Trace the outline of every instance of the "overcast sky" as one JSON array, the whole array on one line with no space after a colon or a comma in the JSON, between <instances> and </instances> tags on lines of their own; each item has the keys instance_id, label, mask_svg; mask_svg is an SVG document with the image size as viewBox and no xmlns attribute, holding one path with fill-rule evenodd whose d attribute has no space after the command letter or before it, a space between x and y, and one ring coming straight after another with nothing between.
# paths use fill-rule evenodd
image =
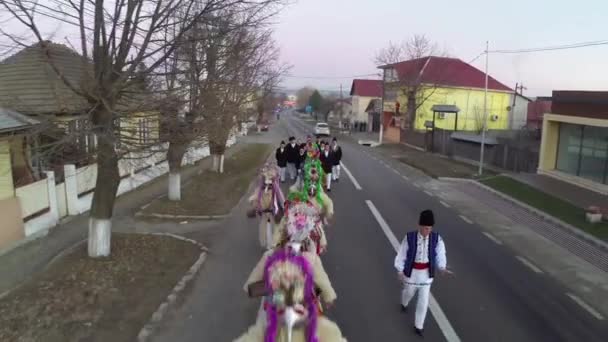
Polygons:
<instances>
[{"instance_id":1,"label":"overcast sky","mask_svg":"<svg viewBox=\"0 0 608 342\"><path fill-rule=\"evenodd\" d=\"M448 50L453 57L468 61L484 50L485 41L490 40L490 49L514 49L550 46L590 41L608 40L608 1L604 0L513 0L509 1L459 0L408 1L404 0L299 0L281 12L276 29L276 36L282 51L283 61L293 65L292 75L303 77L337 77L378 73L372 61L375 52L390 41L401 41L415 33L424 34ZM531 96L548 95L555 89L608 90L608 45L580 49L509 55L490 55L489 68L491 75L512 88L520 81L528 88L524 93ZM337 90L342 83L347 94L353 77L338 79L316 79L289 77L283 84L289 88L310 85L329 90ZM483 71L485 61L481 57L473 65Z\"/></svg>"}]
</instances>

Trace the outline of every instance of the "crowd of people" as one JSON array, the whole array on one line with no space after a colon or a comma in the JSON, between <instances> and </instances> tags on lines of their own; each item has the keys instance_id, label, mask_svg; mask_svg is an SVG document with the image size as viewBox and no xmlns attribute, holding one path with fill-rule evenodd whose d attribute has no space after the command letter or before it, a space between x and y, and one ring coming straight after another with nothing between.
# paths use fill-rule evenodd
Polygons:
<instances>
[{"instance_id":1,"label":"crowd of people","mask_svg":"<svg viewBox=\"0 0 608 342\"><path fill-rule=\"evenodd\" d=\"M250 298L262 298L256 321L236 342L347 342L338 325L324 315L324 311L335 304L337 295L323 266L321 256L327 251L328 243L326 232L334 214L333 200L325 193L331 191L331 183L339 181L342 151L335 138L329 143L309 136L303 144L294 137L289 137L287 145L283 140L275 153L276 163L267 163L261 171L259 186L249 200L252 205L249 216L260 218L259 241L263 251L262 256L245 282L244 289ZM403 290L401 296L401 307L405 312L414 295L418 294L415 315L414 332L421 336L429 303L430 289L435 274L452 273L447 270L445 246L439 234L432 231L434 216L432 211L426 210L420 214L418 229L408 233L402 242L394 262ZM293 182L286 197L283 193L280 184L289 180Z\"/></svg>"},{"instance_id":2,"label":"crowd of people","mask_svg":"<svg viewBox=\"0 0 608 342\"><path fill-rule=\"evenodd\" d=\"M312 148L318 153L318 157L325 175L323 180L324 190L331 193L331 188L332 182L339 182L341 167L342 153L342 149L338 144L337 138L334 137L330 143L317 137L313 143L311 135L307 137L305 142L300 142L294 136L288 138L288 144L282 141L276 151L275 156L276 162L280 170L280 180L283 184L288 177L293 182L301 178L304 165L307 159L307 154Z\"/></svg>"}]
</instances>

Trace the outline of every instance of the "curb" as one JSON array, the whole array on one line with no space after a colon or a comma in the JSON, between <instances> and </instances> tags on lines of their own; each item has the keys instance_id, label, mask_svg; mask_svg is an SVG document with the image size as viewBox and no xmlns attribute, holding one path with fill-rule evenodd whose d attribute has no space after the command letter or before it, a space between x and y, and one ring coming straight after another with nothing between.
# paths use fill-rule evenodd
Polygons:
<instances>
[{"instance_id":1,"label":"curb","mask_svg":"<svg viewBox=\"0 0 608 342\"><path fill-rule=\"evenodd\" d=\"M520 201L510 196L500 192L477 181L468 179L457 179L459 181L467 182L471 183L504 199L505 200L514 204L546 221L556 225L583 240L605 251L608 251L608 243L605 242L571 225L544 212ZM446 178L442 178L446 180L456 180L456 179Z\"/></svg>"},{"instance_id":2,"label":"curb","mask_svg":"<svg viewBox=\"0 0 608 342\"><path fill-rule=\"evenodd\" d=\"M184 290L186 286L194 277L198 272L205 261L208 251L206 247L197 241L173 234L169 233L151 233L150 235L168 236L180 240L191 243L199 247L202 251L197 260L175 286L164 302L160 304L156 311L152 315L150 319L139 332L137 336L137 342L143 342L147 341L158 324L163 318L171 305L175 303L180 293Z\"/></svg>"},{"instance_id":3,"label":"curb","mask_svg":"<svg viewBox=\"0 0 608 342\"><path fill-rule=\"evenodd\" d=\"M180 215L160 214L156 213L144 214L141 210L134 215L137 217L149 217L165 219L183 219L206 220L219 220L227 218L231 215L230 214L220 215Z\"/></svg>"}]
</instances>

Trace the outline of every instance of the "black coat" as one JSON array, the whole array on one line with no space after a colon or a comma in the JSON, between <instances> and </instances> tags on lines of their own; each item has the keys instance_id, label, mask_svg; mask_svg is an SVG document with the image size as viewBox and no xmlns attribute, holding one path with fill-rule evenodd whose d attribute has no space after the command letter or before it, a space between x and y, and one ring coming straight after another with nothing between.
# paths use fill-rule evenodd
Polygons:
<instances>
[{"instance_id":1,"label":"black coat","mask_svg":"<svg viewBox=\"0 0 608 342\"><path fill-rule=\"evenodd\" d=\"M286 147L286 152L287 162L290 163L297 163L299 154L299 147L296 143L293 147L289 143Z\"/></svg>"},{"instance_id":2,"label":"black coat","mask_svg":"<svg viewBox=\"0 0 608 342\"><path fill-rule=\"evenodd\" d=\"M342 150L340 146L337 146L337 147L334 151L333 146L331 150L334 156L334 161L333 159L334 165L340 165L340 162L342 158Z\"/></svg>"},{"instance_id":3,"label":"black coat","mask_svg":"<svg viewBox=\"0 0 608 342\"><path fill-rule=\"evenodd\" d=\"M305 152L303 155L299 155L298 157L298 161L296 163L296 168L299 169L303 168L304 165L307 157L307 155Z\"/></svg>"},{"instance_id":4,"label":"black coat","mask_svg":"<svg viewBox=\"0 0 608 342\"><path fill-rule=\"evenodd\" d=\"M320 159L322 167L325 173L330 173L332 172L332 168L334 165L334 153L331 151L329 151L328 156L325 155L325 151L324 150L321 154L319 159Z\"/></svg>"},{"instance_id":5,"label":"black coat","mask_svg":"<svg viewBox=\"0 0 608 342\"><path fill-rule=\"evenodd\" d=\"M275 156L277 163L278 166L282 168L287 166L287 149L285 148L284 147L282 152L280 147L276 151Z\"/></svg>"}]
</instances>

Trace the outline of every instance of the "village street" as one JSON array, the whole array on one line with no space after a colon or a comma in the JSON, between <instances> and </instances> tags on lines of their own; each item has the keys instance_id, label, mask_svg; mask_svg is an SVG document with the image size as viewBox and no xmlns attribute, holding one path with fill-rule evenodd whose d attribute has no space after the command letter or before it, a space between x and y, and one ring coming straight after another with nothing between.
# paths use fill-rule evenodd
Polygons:
<instances>
[{"instance_id":1,"label":"village street","mask_svg":"<svg viewBox=\"0 0 608 342\"><path fill-rule=\"evenodd\" d=\"M413 175L401 174L361 146L342 140L345 169L339 183L334 185L331 196L335 204L336 217L327 231L329 244L322 261L339 296L336 305L328 314L336 321L349 341L402 341L416 338L412 333L413 312L401 313L399 309L399 286L393 266L396 245L407 231L414 228L419 210L430 208L435 211L438 223L436 228L445 238L449 265L455 275L438 278L433 287L430 311L427 318L425 339L433 341L603 341L608 332L605 322L595 317L568 296L569 291L545 272L537 273L509 248L488 238L483 229L433 195L433 189L421 189L422 181ZM260 301L247 298L242 286L261 254L256 239L257 221L246 218L247 204L241 203L233 212L233 216L217 226L189 235L205 242L211 250L210 255L183 304L171 313L155 336L154 341L230 341L246 330L254 322ZM294 117L284 115L265 137L269 143L279 141L290 135L302 137L310 133L311 126ZM563 250L561 256L576 258Z\"/></svg>"}]
</instances>

